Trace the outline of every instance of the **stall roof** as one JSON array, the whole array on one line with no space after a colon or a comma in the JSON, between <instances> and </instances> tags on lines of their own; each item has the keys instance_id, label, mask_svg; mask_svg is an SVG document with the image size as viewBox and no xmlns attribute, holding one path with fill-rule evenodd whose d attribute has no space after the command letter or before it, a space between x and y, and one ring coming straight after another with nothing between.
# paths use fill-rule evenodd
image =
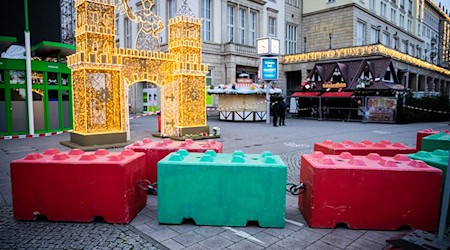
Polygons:
<instances>
[{"instance_id":1,"label":"stall roof","mask_svg":"<svg viewBox=\"0 0 450 250\"><path fill-rule=\"evenodd\" d=\"M319 92L296 92L292 94L292 97L314 97L319 95L321 93Z\"/></svg>"},{"instance_id":2,"label":"stall roof","mask_svg":"<svg viewBox=\"0 0 450 250\"><path fill-rule=\"evenodd\" d=\"M355 93L353 92L326 92L322 94L321 97L350 97Z\"/></svg>"},{"instance_id":3,"label":"stall roof","mask_svg":"<svg viewBox=\"0 0 450 250\"><path fill-rule=\"evenodd\" d=\"M0 52L2 52L6 49L11 45L16 42L17 42L17 38L13 37L4 36L0 36Z\"/></svg>"},{"instance_id":4,"label":"stall roof","mask_svg":"<svg viewBox=\"0 0 450 250\"><path fill-rule=\"evenodd\" d=\"M46 41L42 41L32 47L32 55L41 57L56 56L57 56L59 52L61 57L67 57L67 56L75 53L76 51L76 46L73 45L56 42Z\"/></svg>"}]
</instances>

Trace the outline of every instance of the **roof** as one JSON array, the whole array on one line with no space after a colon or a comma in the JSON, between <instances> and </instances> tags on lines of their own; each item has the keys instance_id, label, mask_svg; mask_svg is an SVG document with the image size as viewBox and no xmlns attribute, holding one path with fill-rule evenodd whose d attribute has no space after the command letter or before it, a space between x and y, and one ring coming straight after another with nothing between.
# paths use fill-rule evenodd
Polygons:
<instances>
[{"instance_id":1,"label":"roof","mask_svg":"<svg viewBox=\"0 0 450 250\"><path fill-rule=\"evenodd\" d=\"M75 53L76 51L76 46L57 42L47 41L43 41L31 47L32 54L33 56L44 57L54 56L57 57L59 52L59 56L63 57L67 57L67 56Z\"/></svg>"},{"instance_id":2,"label":"roof","mask_svg":"<svg viewBox=\"0 0 450 250\"><path fill-rule=\"evenodd\" d=\"M17 42L17 38L16 37L0 36L0 52L2 52L8 48L11 45L16 42Z\"/></svg>"}]
</instances>

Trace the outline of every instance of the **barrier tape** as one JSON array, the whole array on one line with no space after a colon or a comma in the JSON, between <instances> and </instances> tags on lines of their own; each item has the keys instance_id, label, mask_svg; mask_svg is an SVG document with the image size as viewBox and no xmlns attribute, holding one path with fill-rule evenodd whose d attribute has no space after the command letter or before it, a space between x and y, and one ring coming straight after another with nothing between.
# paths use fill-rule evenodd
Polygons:
<instances>
[{"instance_id":1,"label":"barrier tape","mask_svg":"<svg viewBox=\"0 0 450 250\"><path fill-rule=\"evenodd\" d=\"M442 114L450 114L450 112L444 111L435 110L427 109L411 106L405 105L406 109L407 108L421 111L430 112Z\"/></svg>"},{"instance_id":2,"label":"barrier tape","mask_svg":"<svg viewBox=\"0 0 450 250\"><path fill-rule=\"evenodd\" d=\"M298 111L306 111L312 109L312 107L308 108L299 108Z\"/></svg>"},{"instance_id":3,"label":"barrier tape","mask_svg":"<svg viewBox=\"0 0 450 250\"><path fill-rule=\"evenodd\" d=\"M70 132L72 130L67 130L69 131L63 131L53 132L37 134L30 135L32 134L22 135L16 135L4 136L0 136L0 140L4 140L19 139L31 138L44 137L50 136L57 135Z\"/></svg>"},{"instance_id":4,"label":"barrier tape","mask_svg":"<svg viewBox=\"0 0 450 250\"><path fill-rule=\"evenodd\" d=\"M129 118L131 120L136 119L142 117L148 116L155 115L158 113L156 112L149 112L151 113L140 114L142 115L133 116Z\"/></svg>"},{"instance_id":5,"label":"barrier tape","mask_svg":"<svg viewBox=\"0 0 450 250\"><path fill-rule=\"evenodd\" d=\"M217 110L222 111L229 110L233 110L239 108L243 108L251 106L258 105L264 103L266 103L265 99L264 101L256 102L257 103L245 104L233 107L221 108L217 108Z\"/></svg>"}]
</instances>

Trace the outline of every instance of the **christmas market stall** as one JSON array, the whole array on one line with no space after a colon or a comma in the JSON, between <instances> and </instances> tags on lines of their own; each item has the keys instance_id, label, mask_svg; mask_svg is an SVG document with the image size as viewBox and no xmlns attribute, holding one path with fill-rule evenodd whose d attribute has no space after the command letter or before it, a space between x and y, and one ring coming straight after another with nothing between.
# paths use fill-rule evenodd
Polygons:
<instances>
[{"instance_id":1,"label":"christmas market stall","mask_svg":"<svg viewBox=\"0 0 450 250\"><path fill-rule=\"evenodd\" d=\"M311 118L321 120L338 120L372 122L396 122L397 104L398 95L403 93L404 87L400 84L391 59L387 57L376 57L345 61L321 63L316 64L310 72L307 77L294 92L291 96L291 103L297 103L297 115L300 117Z\"/></svg>"},{"instance_id":2,"label":"christmas market stall","mask_svg":"<svg viewBox=\"0 0 450 250\"><path fill-rule=\"evenodd\" d=\"M244 74L242 74L235 80L238 82L231 84L221 84L216 86L212 86L207 91L208 94L218 95L218 100L219 120L230 121L266 121L266 91L265 84L259 84L255 83ZM282 93L281 89L271 85L269 91L270 95L278 95Z\"/></svg>"}]
</instances>

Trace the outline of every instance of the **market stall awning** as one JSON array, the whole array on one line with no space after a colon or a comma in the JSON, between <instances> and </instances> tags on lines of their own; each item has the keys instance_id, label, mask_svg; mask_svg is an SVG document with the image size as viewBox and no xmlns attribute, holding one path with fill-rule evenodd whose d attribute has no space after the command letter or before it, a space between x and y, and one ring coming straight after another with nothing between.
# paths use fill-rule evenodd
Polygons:
<instances>
[{"instance_id":1,"label":"market stall awning","mask_svg":"<svg viewBox=\"0 0 450 250\"><path fill-rule=\"evenodd\" d=\"M321 97L350 97L355 93L353 92L326 92L322 94Z\"/></svg>"},{"instance_id":2,"label":"market stall awning","mask_svg":"<svg viewBox=\"0 0 450 250\"><path fill-rule=\"evenodd\" d=\"M16 42L17 42L17 39L15 37L1 36L0 37L0 52L2 52L8 48L11 45Z\"/></svg>"},{"instance_id":3,"label":"market stall awning","mask_svg":"<svg viewBox=\"0 0 450 250\"><path fill-rule=\"evenodd\" d=\"M75 53L76 51L76 46L73 45L56 42L47 41L43 41L31 47L33 57L34 56L44 57L53 56L58 56L63 57L67 57L67 56Z\"/></svg>"},{"instance_id":4,"label":"market stall awning","mask_svg":"<svg viewBox=\"0 0 450 250\"><path fill-rule=\"evenodd\" d=\"M321 93L319 92L296 92L292 94L292 97L314 97L319 95Z\"/></svg>"}]
</instances>

